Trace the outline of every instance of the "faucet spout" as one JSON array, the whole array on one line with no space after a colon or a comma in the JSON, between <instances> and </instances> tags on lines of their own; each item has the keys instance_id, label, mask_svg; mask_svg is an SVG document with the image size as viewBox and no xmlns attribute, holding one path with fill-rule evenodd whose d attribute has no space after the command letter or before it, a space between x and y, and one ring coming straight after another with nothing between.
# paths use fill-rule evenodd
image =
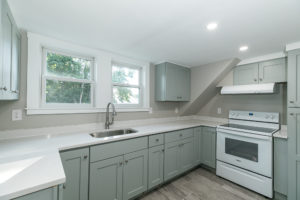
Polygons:
<instances>
[{"instance_id":1,"label":"faucet spout","mask_svg":"<svg viewBox=\"0 0 300 200\"><path fill-rule=\"evenodd\" d=\"M115 107L113 103L109 102L106 109L106 118L105 125L105 129L109 129L110 125L112 125L114 122L114 116L118 115L117 114L116 109L115 111ZM112 115L111 120L110 122L109 111L110 113L109 109L111 105L112 107Z\"/></svg>"}]
</instances>

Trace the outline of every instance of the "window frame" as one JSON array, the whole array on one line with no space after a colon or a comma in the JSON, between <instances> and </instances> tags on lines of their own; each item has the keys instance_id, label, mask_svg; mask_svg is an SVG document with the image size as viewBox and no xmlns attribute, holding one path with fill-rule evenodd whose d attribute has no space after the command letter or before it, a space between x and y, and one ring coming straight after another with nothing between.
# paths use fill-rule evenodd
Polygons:
<instances>
[{"instance_id":1,"label":"window frame","mask_svg":"<svg viewBox=\"0 0 300 200\"><path fill-rule=\"evenodd\" d=\"M89 56L79 55L78 53L74 53L67 50L58 50L54 48L52 48L42 47L42 68L41 73L42 71L41 80L41 108L46 109L60 109L64 108L73 109L81 109L85 108L90 109L95 107L95 90L96 86L95 75L95 58L91 56ZM46 81L48 80L52 80L68 82L85 83L90 84L91 89L90 94L91 103L87 104L81 103L47 103L46 100ZM47 74L47 63L46 59L49 52L66 56L68 56L80 58L88 60L92 62L91 69L90 74L91 72L91 76L90 80L84 79L80 79L69 77L61 77Z\"/></svg>"},{"instance_id":2,"label":"window frame","mask_svg":"<svg viewBox=\"0 0 300 200\"><path fill-rule=\"evenodd\" d=\"M112 70L114 65L118 66L116 67L127 68L137 70L138 70L139 78L139 80L138 85L125 84L119 83L114 83L112 79L111 82L111 101L114 102L114 98L113 91L114 87L121 87L134 88L138 88L139 90L139 103L137 104L130 104L126 103L122 104L114 103L117 109L118 108L142 108L144 104L144 97L143 74L143 67L141 66L126 63L117 61L113 61L111 64L111 78L112 76Z\"/></svg>"}]
</instances>

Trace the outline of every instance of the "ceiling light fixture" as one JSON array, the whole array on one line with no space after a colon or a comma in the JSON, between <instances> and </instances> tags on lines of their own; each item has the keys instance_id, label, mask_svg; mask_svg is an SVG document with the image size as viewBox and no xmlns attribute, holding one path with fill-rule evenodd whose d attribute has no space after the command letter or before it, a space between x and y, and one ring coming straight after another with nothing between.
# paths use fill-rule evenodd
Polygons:
<instances>
[{"instance_id":1,"label":"ceiling light fixture","mask_svg":"<svg viewBox=\"0 0 300 200\"><path fill-rule=\"evenodd\" d=\"M209 23L207 26L207 30L211 31L217 29L218 25L217 23L213 22L214 23Z\"/></svg>"},{"instance_id":2,"label":"ceiling light fixture","mask_svg":"<svg viewBox=\"0 0 300 200\"><path fill-rule=\"evenodd\" d=\"M242 52L247 51L248 50L248 46L242 46L238 49Z\"/></svg>"}]
</instances>

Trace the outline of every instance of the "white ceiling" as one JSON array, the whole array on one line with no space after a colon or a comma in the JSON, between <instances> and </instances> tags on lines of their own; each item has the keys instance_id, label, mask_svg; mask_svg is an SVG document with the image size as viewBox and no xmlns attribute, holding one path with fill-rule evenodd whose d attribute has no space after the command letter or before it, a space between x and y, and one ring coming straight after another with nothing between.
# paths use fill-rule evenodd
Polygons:
<instances>
[{"instance_id":1,"label":"white ceiling","mask_svg":"<svg viewBox=\"0 0 300 200\"><path fill-rule=\"evenodd\" d=\"M285 44L300 41L300 0L175 0L8 0L17 23L20 27L30 31L87 46L110 51L134 58L154 62L169 61L189 66L196 66L233 57L237 57L243 59L284 50ZM206 31L206 24L213 21L218 22L219 26L215 32ZM241 45L249 45L249 50L242 53L238 50Z\"/></svg>"}]
</instances>

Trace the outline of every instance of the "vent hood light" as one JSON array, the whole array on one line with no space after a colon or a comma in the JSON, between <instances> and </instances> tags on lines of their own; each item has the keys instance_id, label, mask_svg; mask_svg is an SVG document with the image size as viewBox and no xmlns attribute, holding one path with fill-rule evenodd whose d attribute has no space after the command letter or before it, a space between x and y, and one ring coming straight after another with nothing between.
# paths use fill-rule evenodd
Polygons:
<instances>
[{"instance_id":1,"label":"vent hood light","mask_svg":"<svg viewBox=\"0 0 300 200\"><path fill-rule=\"evenodd\" d=\"M275 93L275 83L268 83L266 84L259 84L243 85L225 86L221 88L221 94L270 94Z\"/></svg>"}]
</instances>

